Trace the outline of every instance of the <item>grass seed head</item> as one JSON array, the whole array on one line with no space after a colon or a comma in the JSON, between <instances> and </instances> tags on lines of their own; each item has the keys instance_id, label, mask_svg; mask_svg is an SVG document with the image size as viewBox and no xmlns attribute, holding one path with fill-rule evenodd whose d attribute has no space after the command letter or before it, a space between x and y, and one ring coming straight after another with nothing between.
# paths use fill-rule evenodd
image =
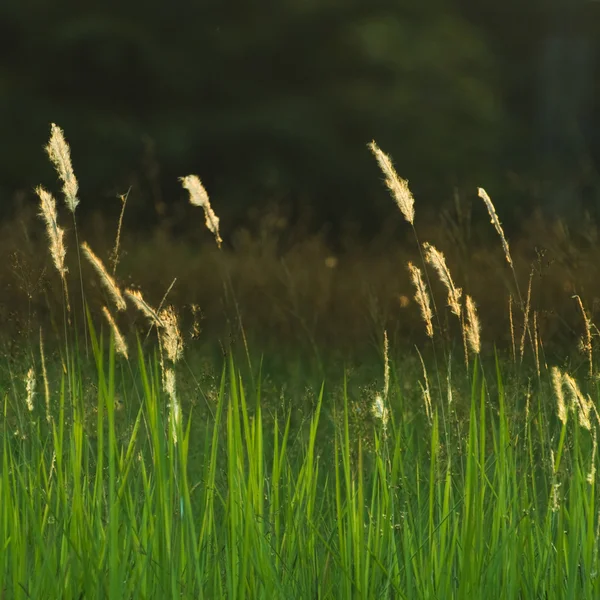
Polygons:
<instances>
[{"instance_id":1,"label":"grass seed head","mask_svg":"<svg viewBox=\"0 0 600 600\"><path fill-rule=\"evenodd\" d=\"M371 411L374 417L379 420L382 424L384 433L387 429L387 425L389 420L389 412L388 408L384 405L384 398L378 393L374 398L373 402L371 406Z\"/></svg>"},{"instance_id":2,"label":"grass seed head","mask_svg":"<svg viewBox=\"0 0 600 600\"><path fill-rule=\"evenodd\" d=\"M51 137L45 149L59 176L63 183L63 191L65 198L65 204L73 214L79 202L77 197L78 189L78 183L73 170L70 155L70 149L65 139L62 129L52 122L51 127Z\"/></svg>"},{"instance_id":3,"label":"grass seed head","mask_svg":"<svg viewBox=\"0 0 600 600\"><path fill-rule=\"evenodd\" d=\"M104 315L110 326L113 333L114 338L115 342L115 351L126 359L128 359L128 349L125 341L123 337L107 307L105 305L102 310Z\"/></svg>"},{"instance_id":4,"label":"grass seed head","mask_svg":"<svg viewBox=\"0 0 600 600\"><path fill-rule=\"evenodd\" d=\"M144 299L141 292L137 290L125 289L125 295L129 297L134 304L151 322L151 323L157 327L162 327L163 324L159 316L156 312Z\"/></svg>"},{"instance_id":5,"label":"grass seed head","mask_svg":"<svg viewBox=\"0 0 600 600\"><path fill-rule=\"evenodd\" d=\"M182 356L184 344L182 335L179 328L177 315L173 307L169 306L160 312L160 319L163 324L161 336L161 342L168 358L172 363L176 363Z\"/></svg>"},{"instance_id":6,"label":"grass seed head","mask_svg":"<svg viewBox=\"0 0 600 600\"><path fill-rule=\"evenodd\" d=\"M478 194L485 204L491 219L491 221L501 239L502 244L506 259L512 268L513 264L508 243L505 236L499 219L494 206L487 192L482 188L478 188Z\"/></svg>"},{"instance_id":7,"label":"grass seed head","mask_svg":"<svg viewBox=\"0 0 600 600\"><path fill-rule=\"evenodd\" d=\"M466 298L466 311L467 315L466 332L467 339L473 353L479 354L481 350L480 332L481 328L476 306L471 296L467 295Z\"/></svg>"},{"instance_id":8,"label":"grass seed head","mask_svg":"<svg viewBox=\"0 0 600 600\"><path fill-rule=\"evenodd\" d=\"M461 305L462 289L455 286L449 270L446 264L444 254L436 249L433 245L426 242L422 245L425 251L425 259L436 270L441 281L447 289L448 295L448 304L452 313L460 318L461 314Z\"/></svg>"},{"instance_id":9,"label":"grass seed head","mask_svg":"<svg viewBox=\"0 0 600 600\"><path fill-rule=\"evenodd\" d=\"M81 246L81 247L86 257L98 273L99 277L119 311L124 311L126 308L126 303L119 289L111 275L107 271L102 262L92 251L85 241Z\"/></svg>"},{"instance_id":10,"label":"grass seed head","mask_svg":"<svg viewBox=\"0 0 600 600\"><path fill-rule=\"evenodd\" d=\"M33 367L30 367L26 376L26 404L29 412L33 412L34 408L34 397L35 393L36 383L35 373Z\"/></svg>"},{"instance_id":11,"label":"grass seed head","mask_svg":"<svg viewBox=\"0 0 600 600\"><path fill-rule=\"evenodd\" d=\"M206 227L214 234L217 245L220 249L222 240L219 234L219 219L212 209L207 192L198 176L194 175L189 175L184 177L180 178L183 187L188 190L190 197L190 203L195 206L202 207L204 210L206 222Z\"/></svg>"},{"instance_id":12,"label":"grass seed head","mask_svg":"<svg viewBox=\"0 0 600 600\"><path fill-rule=\"evenodd\" d=\"M551 370L551 377L553 389L557 400L557 415L563 426L567 421L567 413L563 390L563 375L558 367L554 366Z\"/></svg>"},{"instance_id":13,"label":"grass seed head","mask_svg":"<svg viewBox=\"0 0 600 600\"><path fill-rule=\"evenodd\" d=\"M412 282L416 290L415 299L421 310L421 314L425 323L427 336L432 338L433 334L432 313L430 305L430 301L426 286L423 280L420 269L409 262L408 264L408 268L411 275Z\"/></svg>"},{"instance_id":14,"label":"grass seed head","mask_svg":"<svg viewBox=\"0 0 600 600\"><path fill-rule=\"evenodd\" d=\"M576 411L578 415L579 424L590 432L591 428L590 413L593 402L590 398L586 398L581 391L576 381L569 374L565 373L563 377L571 396L571 408Z\"/></svg>"},{"instance_id":15,"label":"grass seed head","mask_svg":"<svg viewBox=\"0 0 600 600\"><path fill-rule=\"evenodd\" d=\"M64 244L64 230L57 225L57 217L56 202L52 195L42 187L38 185L36 192L40 199L41 207L40 215L46 223L46 230L50 244L49 248L52 259L56 269L64 280L67 270L65 264L66 252L66 248Z\"/></svg>"},{"instance_id":16,"label":"grass seed head","mask_svg":"<svg viewBox=\"0 0 600 600\"><path fill-rule=\"evenodd\" d=\"M401 178L396 174L391 158L382 151L373 140L368 146L375 157L381 170L385 177L385 182L405 219L409 224L413 225L415 213L414 208L414 199L408 185L408 181Z\"/></svg>"}]
</instances>

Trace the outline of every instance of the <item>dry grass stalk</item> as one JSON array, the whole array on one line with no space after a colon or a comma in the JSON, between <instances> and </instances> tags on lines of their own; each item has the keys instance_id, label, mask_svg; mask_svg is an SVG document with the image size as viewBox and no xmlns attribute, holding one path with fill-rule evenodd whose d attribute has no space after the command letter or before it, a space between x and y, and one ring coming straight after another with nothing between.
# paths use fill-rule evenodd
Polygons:
<instances>
[{"instance_id":1,"label":"dry grass stalk","mask_svg":"<svg viewBox=\"0 0 600 600\"><path fill-rule=\"evenodd\" d=\"M175 364L182 357L184 343L179 329L177 316L174 308L170 306L160 312L160 319L163 325L161 336L161 343L166 353L168 359Z\"/></svg>"},{"instance_id":2,"label":"dry grass stalk","mask_svg":"<svg viewBox=\"0 0 600 600\"><path fill-rule=\"evenodd\" d=\"M471 297L472 296L466 295L466 307L467 321L465 331L470 347L473 353L480 354L481 349L480 332L481 329L475 303Z\"/></svg>"},{"instance_id":3,"label":"dry grass stalk","mask_svg":"<svg viewBox=\"0 0 600 600\"><path fill-rule=\"evenodd\" d=\"M120 196L121 201L122 205L119 218L118 225L117 233L115 242L115 246L112 253L113 271L113 277L115 276L118 263L120 242L122 227L123 219L127 201L130 189L126 194Z\"/></svg>"},{"instance_id":4,"label":"dry grass stalk","mask_svg":"<svg viewBox=\"0 0 600 600\"><path fill-rule=\"evenodd\" d=\"M534 311L533 316L533 338L534 356L538 378L540 377L540 370L539 347L539 335L538 328L537 311Z\"/></svg>"},{"instance_id":5,"label":"dry grass stalk","mask_svg":"<svg viewBox=\"0 0 600 600\"><path fill-rule=\"evenodd\" d=\"M513 363L516 363L516 352L515 335L513 315L513 300L512 293L509 297L509 319L511 339L511 346L513 361Z\"/></svg>"},{"instance_id":6,"label":"dry grass stalk","mask_svg":"<svg viewBox=\"0 0 600 600\"><path fill-rule=\"evenodd\" d=\"M421 313L426 326L426 332L428 337L432 338L434 333L432 321L432 314L429 297L426 286L423 280L420 269L409 262L408 264L408 268L411 275L412 282L416 290L415 299L421 310Z\"/></svg>"},{"instance_id":7,"label":"dry grass stalk","mask_svg":"<svg viewBox=\"0 0 600 600\"><path fill-rule=\"evenodd\" d=\"M48 378L47 374L43 341L42 329L40 326L40 352L41 358L42 374L44 385L45 400L46 410L46 419L49 424L51 422L50 399L50 395Z\"/></svg>"},{"instance_id":8,"label":"dry grass stalk","mask_svg":"<svg viewBox=\"0 0 600 600\"><path fill-rule=\"evenodd\" d=\"M449 358L448 362L447 379L447 396L448 406L451 406L453 402L452 381L451 369L452 367L452 362Z\"/></svg>"},{"instance_id":9,"label":"dry grass stalk","mask_svg":"<svg viewBox=\"0 0 600 600\"><path fill-rule=\"evenodd\" d=\"M529 316L531 301L533 269L530 274L528 288L527 298L525 307L523 329L520 344L520 362L523 362L526 335L529 329Z\"/></svg>"},{"instance_id":10,"label":"dry grass stalk","mask_svg":"<svg viewBox=\"0 0 600 600\"><path fill-rule=\"evenodd\" d=\"M115 322L107 307L105 305L102 310L104 315L110 326L113 333L114 338L115 342L115 351L126 359L128 359L128 349L126 343Z\"/></svg>"},{"instance_id":11,"label":"dry grass stalk","mask_svg":"<svg viewBox=\"0 0 600 600\"><path fill-rule=\"evenodd\" d=\"M593 404L592 400L589 397L585 398L577 383L569 374L565 373L563 379L571 396L572 407L577 410L579 424L589 431L591 430L590 411Z\"/></svg>"},{"instance_id":12,"label":"dry grass stalk","mask_svg":"<svg viewBox=\"0 0 600 600\"><path fill-rule=\"evenodd\" d=\"M392 195L404 217L409 224L414 225L414 218L415 214L414 207L414 199L408 186L408 182L398 176L394 168L391 158L382 151L373 140L368 146L375 157L385 177L385 182Z\"/></svg>"},{"instance_id":13,"label":"dry grass stalk","mask_svg":"<svg viewBox=\"0 0 600 600\"><path fill-rule=\"evenodd\" d=\"M383 393L384 400L387 400L389 394L390 380L389 348L387 330L384 330L384 395Z\"/></svg>"},{"instance_id":14,"label":"dry grass stalk","mask_svg":"<svg viewBox=\"0 0 600 600\"><path fill-rule=\"evenodd\" d=\"M552 384L557 402L557 415L562 424L565 425L567 421L567 413L564 396L563 389L564 378L563 375L558 367L554 366L551 370L551 376Z\"/></svg>"},{"instance_id":15,"label":"dry grass stalk","mask_svg":"<svg viewBox=\"0 0 600 600\"><path fill-rule=\"evenodd\" d=\"M70 149L64 137L64 133L60 127L53 123L51 125L51 136L48 144L45 149L50 159L54 165L59 176L63 183L63 191L65 198L65 204L73 214L79 202L77 198L78 188L78 183L71 164Z\"/></svg>"},{"instance_id":16,"label":"dry grass stalk","mask_svg":"<svg viewBox=\"0 0 600 600\"><path fill-rule=\"evenodd\" d=\"M118 311L122 311L126 310L126 303L119 289L111 275L108 272L99 258L95 255L86 242L83 242L81 247L86 257L98 273L101 281L105 287L116 306Z\"/></svg>"},{"instance_id":17,"label":"dry grass stalk","mask_svg":"<svg viewBox=\"0 0 600 600\"><path fill-rule=\"evenodd\" d=\"M513 262L511 257L508 243L506 239L499 219L494 206L487 192L482 188L478 188L478 194L480 198L482 198L486 206L491 219L491 221L501 239L502 244L506 259L510 266L513 267Z\"/></svg>"},{"instance_id":18,"label":"dry grass stalk","mask_svg":"<svg viewBox=\"0 0 600 600\"><path fill-rule=\"evenodd\" d=\"M29 412L33 412L34 408L34 397L35 393L36 383L35 373L33 367L30 367L27 374L25 379L26 385L26 404Z\"/></svg>"},{"instance_id":19,"label":"dry grass stalk","mask_svg":"<svg viewBox=\"0 0 600 600\"><path fill-rule=\"evenodd\" d=\"M590 319L589 319L583 306L583 304L579 295L574 295L573 297L577 302L583 317L585 328L585 337L584 341L582 345L584 350L588 354L589 370L589 376L592 377L593 375L593 358L592 335L591 331L592 323Z\"/></svg>"},{"instance_id":20,"label":"dry grass stalk","mask_svg":"<svg viewBox=\"0 0 600 600\"><path fill-rule=\"evenodd\" d=\"M448 293L448 304L452 313L460 318L461 314L461 307L460 303L462 295L462 289L456 287L453 281L445 260L444 254L436 249L433 245L426 242L423 245L425 253L425 259L436 270L441 281L446 288Z\"/></svg>"},{"instance_id":21,"label":"dry grass stalk","mask_svg":"<svg viewBox=\"0 0 600 600\"><path fill-rule=\"evenodd\" d=\"M164 325L156 312L144 299L140 291L128 289L125 290L125 295L128 296L138 309L150 320L152 324L158 327L162 327Z\"/></svg>"},{"instance_id":22,"label":"dry grass stalk","mask_svg":"<svg viewBox=\"0 0 600 600\"><path fill-rule=\"evenodd\" d=\"M219 234L219 219L214 212L211 207L208 195L198 176L194 175L189 175L184 177L180 178L183 187L188 190L190 197L190 203L195 206L202 207L204 210L206 221L206 227L214 234L217 245L220 249L222 240Z\"/></svg>"},{"instance_id":23,"label":"dry grass stalk","mask_svg":"<svg viewBox=\"0 0 600 600\"><path fill-rule=\"evenodd\" d=\"M417 352L422 366L425 384L425 387L420 381L419 384L422 392L423 400L427 416L430 423L432 419L432 403L429 384L428 379L427 372L424 361L421 354L417 348Z\"/></svg>"}]
</instances>

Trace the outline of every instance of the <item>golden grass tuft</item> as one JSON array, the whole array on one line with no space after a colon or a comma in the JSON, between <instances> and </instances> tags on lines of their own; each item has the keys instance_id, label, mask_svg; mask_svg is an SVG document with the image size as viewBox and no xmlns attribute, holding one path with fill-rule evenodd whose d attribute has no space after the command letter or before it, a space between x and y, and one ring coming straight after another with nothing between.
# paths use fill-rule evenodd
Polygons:
<instances>
[{"instance_id":1,"label":"golden grass tuft","mask_svg":"<svg viewBox=\"0 0 600 600\"><path fill-rule=\"evenodd\" d=\"M469 343L469 345L473 353L480 354L481 349L480 332L481 328L475 304L471 296L467 295L466 298L466 312L467 318L465 328L466 337Z\"/></svg>"},{"instance_id":2,"label":"golden grass tuft","mask_svg":"<svg viewBox=\"0 0 600 600\"><path fill-rule=\"evenodd\" d=\"M25 379L26 385L26 405L29 412L33 412L34 408L34 398L35 394L36 382L35 373L33 367L30 367L27 374Z\"/></svg>"},{"instance_id":3,"label":"golden grass tuft","mask_svg":"<svg viewBox=\"0 0 600 600\"><path fill-rule=\"evenodd\" d=\"M423 280L421 272L419 268L409 262L408 267L411 277L412 282L416 289L415 300L420 308L423 320L424 320L428 337L432 338L434 333L432 321L433 316L431 311L429 295L425 284Z\"/></svg>"},{"instance_id":4,"label":"golden grass tuft","mask_svg":"<svg viewBox=\"0 0 600 600\"><path fill-rule=\"evenodd\" d=\"M65 202L69 210L74 213L79 201L77 197L78 189L78 183L73 170L70 155L70 149L65 139L63 131L60 127L53 123L51 125L51 137L45 149L50 159L54 165L59 176L63 183L63 191L65 198Z\"/></svg>"},{"instance_id":5,"label":"golden grass tuft","mask_svg":"<svg viewBox=\"0 0 600 600\"><path fill-rule=\"evenodd\" d=\"M480 187L478 190L478 194L485 204L491 219L491 221L500 237L506 259L510 266L513 267L513 262L510 253L509 246L503 231L500 221L490 197L484 189Z\"/></svg>"},{"instance_id":6,"label":"golden grass tuft","mask_svg":"<svg viewBox=\"0 0 600 600\"><path fill-rule=\"evenodd\" d=\"M126 289L125 294L144 315L149 319L151 323L157 327L162 327L163 324L158 314L144 299L141 292L137 290Z\"/></svg>"},{"instance_id":7,"label":"golden grass tuft","mask_svg":"<svg viewBox=\"0 0 600 600\"><path fill-rule=\"evenodd\" d=\"M46 229L50 244L50 253L56 269L64 280L67 270L65 264L66 252L66 248L64 244L64 230L58 226L56 204L55 200L51 193L47 191L39 185L35 190L40 199L41 205L41 210L40 215L44 220L46 224Z\"/></svg>"},{"instance_id":8,"label":"golden grass tuft","mask_svg":"<svg viewBox=\"0 0 600 600\"><path fill-rule=\"evenodd\" d=\"M118 311L122 311L126 310L126 303L121 293L112 276L108 272L101 261L93 252L87 243L83 242L81 247L87 259L95 269L99 275L100 279L116 306Z\"/></svg>"},{"instance_id":9,"label":"golden grass tuft","mask_svg":"<svg viewBox=\"0 0 600 600\"><path fill-rule=\"evenodd\" d=\"M572 406L577 412L580 425L589 431L591 431L590 411L593 403L590 398L586 398L581 391L577 383L571 375L564 373L563 379L570 393Z\"/></svg>"},{"instance_id":10,"label":"golden grass tuft","mask_svg":"<svg viewBox=\"0 0 600 600\"><path fill-rule=\"evenodd\" d=\"M115 351L126 359L128 359L128 350L127 345L111 314L106 306L103 306L102 311L112 330L115 342Z\"/></svg>"},{"instance_id":11,"label":"golden grass tuft","mask_svg":"<svg viewBox=\"0 0 600 600\"><path fill-rule=\"evenodd\" d=\"M462 289L455 286L449 270L446 264L444 254L438 250L432 245L426 242L422 245L425 252L425 259L436 271L441 281L446 288L448 293L448 305L452 313L460 318L461 314L461 305Z\"/></svg>"},{"instance_id":12,"label":"golden grass tuft","mask_svg":"<svg viewBox=\"0 0 600 600\"><path fill-rule=\"evenodd\" d=\"M184 177L180 178L183 187L188 190L190 197L190 203L195 206L202 207L204 210L206 222L206 227L214 234L217 245L220 249L222 240L219 234L219 219L212 209L210 203L209 197L199 177L195 175L189 175Z\"/></svg>"},{"instance_id":13,"label":"golden grass tuft","mask_svg":"<svg viewBox=\"0 0 600 600\"><path fill-rule=\"evenodd\" d=\"M177 315L175 311L174 307L170 306L161 311L160 318L162 325L161 342L168 359L173 363L178 362L183 353L184 342L179 328Z\"/></svg>"},{"instance_id":14,"label":"golden grass tuft","mask_svg":"<svg viewBox=\"0 0 600 600\"><path fill-rule=\"evenodd\" d=\"M415 214L414 205L414 199L408 185L408 181L403 179L398 176L394 168L391 158L382 151L373 140L368 146L375 157L381 170L385 176L385 182L405 219L409 224L414 226L414 218Z\"/></svg>"},{"instance_id":15,"label":"golden grass tuft","mask_svg":"<svg viewBox=\"0 0 600 600\"><path fill-rule=\"evenodd\" d=\"M551 377L552 385L557 401L557 415L562 424L565 425L567 421L567 412L563 390L563 385L564 379L563 375L558 367L554 366L551 370Z\"/></svg>"}]
</instances>

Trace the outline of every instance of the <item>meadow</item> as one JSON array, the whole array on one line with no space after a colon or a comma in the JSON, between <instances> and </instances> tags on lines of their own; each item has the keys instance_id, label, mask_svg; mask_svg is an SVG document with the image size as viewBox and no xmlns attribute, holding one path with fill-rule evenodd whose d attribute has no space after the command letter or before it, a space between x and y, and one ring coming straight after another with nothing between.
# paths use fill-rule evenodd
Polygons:
<instances>
[{"instance_id":1,"label":"meadow","mask_svg":"<svg viewBox=\"0 0 600 600\"><path fill-rule=\"evenodd\" d=\"M54 124L46 150L62 184L63 216L52 193L37 187L40 217L32 224L47 235L44 253L33 258L50 266L40 285L48 311L42 327L35 326L34 299L16 325L0 377L3 408L0 443L0 599L75 598L597 598L600 593L599 569L600 503L597 498L598 381L594 353L597 328L572 276L540 286L536 271L516 262L491 199L482 187L477 192L497 242L493 262L498 289L486 292L504 307L506 317L482 327L476 300L490 286L471 274L467 294L456 282L443 253L415 226L415 203L406 181L397 175L390 158L373 142L369 147L416 249L403 265L391 250L386 282L396 270L407 287L392 292L397 302L393 310L374 293L331 284L338 259L325 253L319 270L298 276L291 263L273 262L286 279L295 331L285 330L278 295L257 302L257 326L250 327L242 299L248 293L247 272L262 273L251 252L232 270L221 236L219 219L199 178L191 174L180 180L192 206L206 220L201 232L213 255L202 276L218 280L232 314L227 329L231 343L211 353L201 340L211 335L211 310L186 297L186 276L173 281L157 264L164 288L148 290L124 283L131 272L153 268L144 262L144 247L124 249L120 226L127 208L125 195L111 251L80 237L77 220L78 186L64 133ZM573 346L544 325L545 312L560 292L567 297L573 314ZM344 320L359 291L371 302L367 325L357 335L331 325L328 316ZM355 354L327 354L322 341L336 330ZM261 327L271 319L279 333L268 352L258 351ZM555 243L568 259L559 265L562 275L572 267L573 254L559 230ZM173 247L173 265L189 264L187 244ZM317 299L307 314L303 294L314 283ZM6 331L12 332L9 313L2 316ZM409 324L395 326L396 310ZM501 331L497 347L491 337L495 327ZM354 273L347 279L360 288L360 279ZM299 330L303 343L289 342Z\"/></svg>"}]
</instances>

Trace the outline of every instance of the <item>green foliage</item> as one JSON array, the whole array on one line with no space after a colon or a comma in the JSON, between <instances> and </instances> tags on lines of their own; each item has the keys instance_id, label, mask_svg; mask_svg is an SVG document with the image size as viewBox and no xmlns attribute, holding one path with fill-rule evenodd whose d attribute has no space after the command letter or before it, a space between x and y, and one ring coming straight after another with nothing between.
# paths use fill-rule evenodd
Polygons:
<instances>
[{"instance_id":1,"label":"green foliage","mask_svg":"<svg viewBox=\"0 0 600 600\"><path fill-rule=\"evenodd\" d=\"M339 406L332 406L326 387L320 391L300 454L291 453L290 415L265 427L260 387L249 393L232 359L224 369L214 415L208 422L192 424L191 414L177 429L176 444L164 410L158 359L147 356L139 345L139 361L135 370L119 368L112 343L107 350L90 326L97 375L96 436L90 436L85 425L82 374L73 360L61 380L52 382L57 404L50 421L43 420L41 407L27 414L21 397L9 400L23 426L16 434L8 425L9 394L5 394L3 429L0 433L0 590L5 597L226 598L422 598L426 597L595 598L598 594L598 505L595 475L589 476L598 458L590 455L591 437L572 417L557 429L553 406L542 396L531 401L525 421L515 412L515 397L506 397L500 367L491 391L484 368L475 362L470 380L472 395L454 400L468 408L463 436L456 412L435 410L430 422L409 416L397 381L389 398L395 415L386 432L378 425L369 432L373 447L349 434L350 400L345 385ZM115 388L131 389L127 417L115 410ZM334 436L323 435L325 414L335 421ZM129 419L127 437L118 436L118 420ZM326 455L333 456L333 466L326 466Z\"/></svg>"}]
</instances>

